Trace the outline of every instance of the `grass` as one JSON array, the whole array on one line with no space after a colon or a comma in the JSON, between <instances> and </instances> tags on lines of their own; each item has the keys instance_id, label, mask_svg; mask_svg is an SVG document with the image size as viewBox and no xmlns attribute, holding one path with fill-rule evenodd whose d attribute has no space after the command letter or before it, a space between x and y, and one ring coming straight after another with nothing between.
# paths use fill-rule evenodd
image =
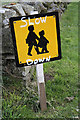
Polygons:
<instances>
[{"instance_id":1,"label":"grass","mask_svg":"<svg viewBox=\"0 0 80 120\"><path fill-rule=\"evenodd\" d=\"M77 116L77 112L76 111L78 104L77 83L78 85L78 4L76 3L71 3L73 4L69 4L68 8L62 17L60 24L61 32L61 40L62 56L62 60L51 63L44 64L45 69L45 73L48 68L48 73L49 71L51 72L52 70L52 76L54 73L54 77L53 81L48 81L46 87L47 97L50 101L52 99L57 101L58 103L56 107L55 105L55 109L58 110L59 117L73 117ZM74 96L74 100L73 101L69 103L65 103L64 99L68 96L69 97ZM75 12L75 17L74 15ZM48 67L49 64L49 69ZM50 94L49 92L50 90ZM63 107L62 105L63 103Z\"/></svg>"},{"instance_id":2,"label":"grass","mask_svg":"<svg viewBox=\"0 0 80 120\"><path fill-rule=\"evenodd\" d=\"M44 64L44 73L50 74L53 78L52 80L48 80L46 83L46 92L47 100L51 105L52 106L48 106L48 110L47 111L42 113L38 107L37 104L38 97L37 94L35 96L34 94L31 90L31 92L26 92L25 89L22 89L22 92L16 94L15 91L11 91L10 95L6 95L8 94L4 91L3 92L3 113L4 119L7 115L7 117L11 117L10 116L14 118L17 117L22 118L20 117L29 118L76 118L78 115L78 73L78 3L73 3L69 4L68 8L63 15L61 21L60 20L61 38L61 44L62 54L62 58L61 60L45 63ZM15 88L16 88L19 81L15 84L16 82L12 80L12 87L14 84ZM7 82L7 85L11 86L11 84L10 83L8 84L10 81L10 78L8 78ZM6 79L3 75L4 80L2 81L4 82L6 87ZM33 108L36 107L35 109L38 109L38 111L34 112ZM73 99L69 101L67 98L68 97L73 98ZM22 86L21 84L20 87L18 89L19 91ZM12 101L14 101L14 105L13 103ZM4 115L7 114L6 116ZM17 103L18 102L20 103Z\"/></svg>"}]
</instances>

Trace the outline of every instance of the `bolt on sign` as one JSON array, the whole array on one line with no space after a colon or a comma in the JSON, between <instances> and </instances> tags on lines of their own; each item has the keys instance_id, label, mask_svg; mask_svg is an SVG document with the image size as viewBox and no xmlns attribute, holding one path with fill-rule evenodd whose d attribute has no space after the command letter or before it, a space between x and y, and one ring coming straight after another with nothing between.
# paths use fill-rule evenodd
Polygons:
<instances>
[{"instance_id":1,"label":"bolt on sign","mask_svg":"<svg viewBox=\"0 0 80 120\"><path fill-rule=\"evenodd\" d=\"M14 46L15 51L16 55L16 64L18 67L23 66L27 66L51 61L61 59L61 51L60 34L59 23L58 12L50 12L52 13L41 14L25 16L18 17L14 17L10 18L10 22L11 30Z\"/></svg>"}]
</instances>

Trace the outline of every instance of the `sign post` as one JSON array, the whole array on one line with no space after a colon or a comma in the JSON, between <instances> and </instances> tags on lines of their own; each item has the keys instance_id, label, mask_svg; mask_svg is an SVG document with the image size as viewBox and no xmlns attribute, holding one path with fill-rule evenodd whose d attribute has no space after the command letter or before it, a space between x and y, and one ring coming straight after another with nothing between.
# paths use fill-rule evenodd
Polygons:
<instances>
[{"instance_id":1,"label":"sign post","mask_svg":"<svg viewBox=\"0 0 80 120\"><path fill-rule=\"evenodd\" d=\"M43 67L43 63L41 64L36 65L36 70L37 76L38 90L40 102L41 111L43 112L43 111L47 110L46 99L45 87L44 76Z\"/></svg>"},{"instance_id":2,"label":"sign post","mask_svg":"<svg viewBox=\"0 0 80 120\"><path fill-rule=\"evenodd\" d=\"M44 77L43 68L43 64L44 62L48 62L61 59L61 49L60 36L59 23L58 12L54 12L42 14L38 14L38 11L33 11L29 14L32 14L27 16L14 17L10 18L10 22L12 35L14 45L16 61L16 66L20 67L27 66L36 65L36 71L37 77L38 89L39 97L40 101L41 111L43 111L47 110L46 100L45 87Z\"/></svg>"},{"instance_id":3,"label":"sign post","mask_svg":"<svg viewBox=\"0 0 80 120\"><path fill-rule=\"evenodd\" d=\"M44 76L43 67L43 63L41 64L36 65L36 71L37 79L38 89L38 93L40 101L40 105L41 109L42 112L47 110L46 99L45 87ZM38 14L38 11L31 11L30 15Z\"/></svg>"}]
</instances>

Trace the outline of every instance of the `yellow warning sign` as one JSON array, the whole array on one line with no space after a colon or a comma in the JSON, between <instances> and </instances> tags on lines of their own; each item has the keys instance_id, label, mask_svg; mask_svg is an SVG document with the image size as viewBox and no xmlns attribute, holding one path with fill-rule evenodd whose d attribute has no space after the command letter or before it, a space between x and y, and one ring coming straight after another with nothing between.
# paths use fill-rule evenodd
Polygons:
<instances>
[{"instance_id":1,"label":"yellow warning sign","mask_svg":"<svg viewBox=\"0 0 80 120\"><path fill-rule=\"evenodd\" d=\"M62 58L61 57L60 40L59 25L58 14L56 13L47 13L49 14L38 15L34 15L22 17L16 17L10 18L11 29L13 38L14 46L16 49L17 66L31 65L41 63L50 61L58 59Z\"/></svg>"}]
</instances>

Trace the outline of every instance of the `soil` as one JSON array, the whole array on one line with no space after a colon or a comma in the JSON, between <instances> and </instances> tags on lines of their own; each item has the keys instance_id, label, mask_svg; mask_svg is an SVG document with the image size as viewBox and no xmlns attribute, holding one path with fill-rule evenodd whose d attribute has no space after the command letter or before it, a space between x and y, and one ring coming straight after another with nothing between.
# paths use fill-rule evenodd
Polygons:
<instances>
[{"instance_id":1,"label":"soil","mask_svg":"<svg viewBox=\"0 0 80 120\"><path fill-rule=\"evenodd\" d=\"M55 78L51 75L47 73L44 74L45 83L49 80L51 80Z\"/></svg>"}]
</instances>

